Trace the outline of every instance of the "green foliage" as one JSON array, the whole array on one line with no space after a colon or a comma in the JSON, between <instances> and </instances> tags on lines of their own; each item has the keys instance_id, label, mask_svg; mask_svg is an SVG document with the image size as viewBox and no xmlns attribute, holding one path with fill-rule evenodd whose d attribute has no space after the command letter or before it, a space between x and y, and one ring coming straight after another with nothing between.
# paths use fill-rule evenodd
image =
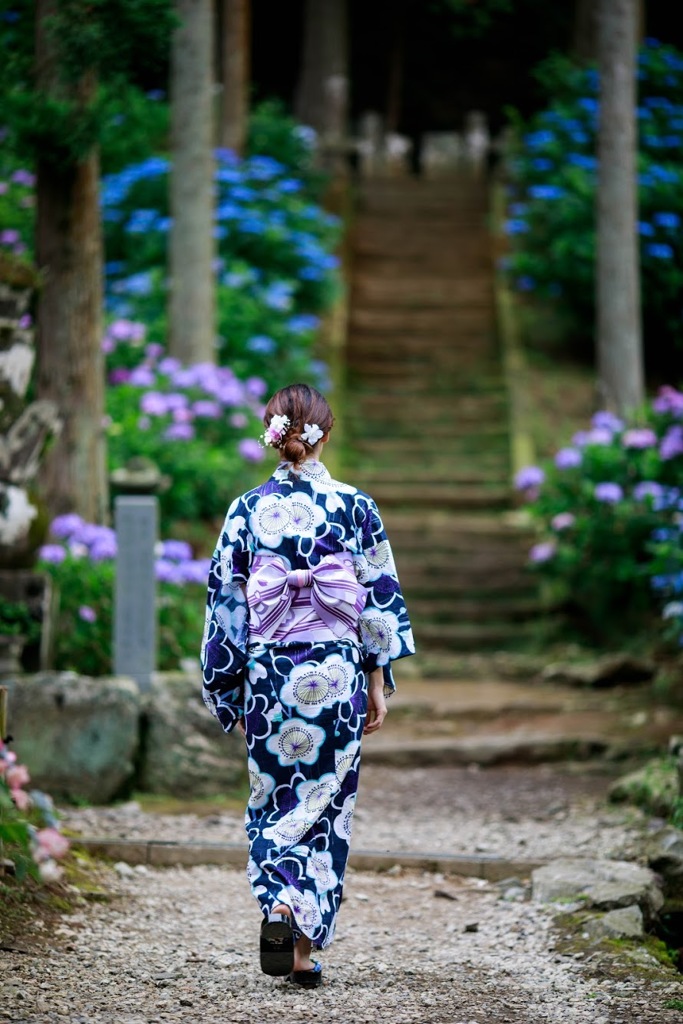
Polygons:
<instances>
[{"instance_id":1,"label":"green foliage","mask_svg":"<svg viewBox=\"0 0 683 1024\"><path fill-rule=\"evenodd\" d=\"M114 99L126 93L130 99L133 79L141 66L147 75L158 74L165 68L174 21L170 0L58 0L48 18L44 17L41 28L44 50L40 66L42 80L36 81L34 45L37 7L33 0L19 0L12 6L12 17L0 21L0 40L5 58L0 66L0 108L14 150L35 161L48 152L52 167L67 167L84 159L105 135Z\"/></svg>"},{"instance_id":2,"label":"green foliage","mask_svg":"<svg viewBox=\"0 0 683 1024\"><path fill-rule=\"evenodd\" d=\"M128 166L144 159L152 152L166 152L169 146L170 116L169 106L160 91L155 90L145 93L128 83L122 82L118 87L107 89L107 100L99 133L100 163L103 174L116 173Z\"/></svg>"},{"instance_id":3,"label":"green foliage","mask_svg":"<svg viewBox=\"0 0 683 1024\"><path fill-rule=\"evenodd\" d=\"M28 644L40 636L40 626L27 605L23 602L18 602L9 600L0 595L0 635L11 635L24 638Z\"/></svg>"},{"instance_id":4,"label":"green foliage","mask_svg":"<svg viewBox=\"0 0 683 1024\"><path fill-rule=\"evenodd\" d=\"M510 179L507 229L513 247L506 263L511 282L520 291L547 301L560 313L570 337L587 341L592 338L594 317L596 150L598 78L595 70L574 64L567 57L553 56L542 65L536 74L548 98L548 106L526 123L512 114L518 132L507 164ZM649 352L666 350L670 341L683 346L680 296L683 289L683 251L680 228L683 223L683 53L649 39L641 51L638 64L639 107L639 143L638 166L644 331Z\"/></svg>"},{"instance_id":5,"label":"green foliage","mask_svg":"<svg viewBox=\"0 0 683 1024\"><path fill-rule=\"evenodd\" d=\"M247 150L249 156L266 155L276 160L291 172L306 181L309 189L319 190L326 182L326 177L313 168L313 139L311 130L298 124L287 112L282 101L275 99L267 99L255 105L250 113L248 129Z\"/></svg>"},{"instance_id":6,"label":"green foliage","mask_svg":"<svg viewBox=\"0 0 683 1024\"><path fill-rule=\"evenodd\" d=\"M437 10L445 9L454 16L452 31L455 36L467 38L478 38L491 29L497 19L513 12L513 0L467 0L438 0L434 5Z\"/></svg>"},{"instance_id":7,"label":"green foliage","mask_svg":"<svg viewBox=\"0 0 683 1024\"><path fill-rule=\"evenodd\" d=\"M12 860L17 878L21 882L28 876L37 877L37 869L31 853L31 835L28 822L15 805L5 780L0 776L0 854Z\"/></svg>"}]
</instances>

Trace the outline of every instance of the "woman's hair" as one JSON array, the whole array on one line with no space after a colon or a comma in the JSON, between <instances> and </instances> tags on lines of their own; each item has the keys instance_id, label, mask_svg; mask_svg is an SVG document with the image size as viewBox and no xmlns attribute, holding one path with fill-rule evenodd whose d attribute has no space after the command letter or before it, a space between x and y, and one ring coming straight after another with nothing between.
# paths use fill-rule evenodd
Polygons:
<instances>
[{"instance_id":1,"label":"woman's hair","mask_svg":"<svg viewBox=\"0 0 683 1024\"><path fill-rule=\"evenodd\" d=\"M267 429L274 415L285 416L289 419L289 424L277 446L285 460L296 465L300 464L310 453L315 445L303 439L301 435L305 430L306 424L318 426L323 435L328 433L334 423L334 417L327 401L323 395L314 388L302 383L297 383L285 387L277 391L270 399L265 410L263 420Z\"/></svg>"}]
</instances>

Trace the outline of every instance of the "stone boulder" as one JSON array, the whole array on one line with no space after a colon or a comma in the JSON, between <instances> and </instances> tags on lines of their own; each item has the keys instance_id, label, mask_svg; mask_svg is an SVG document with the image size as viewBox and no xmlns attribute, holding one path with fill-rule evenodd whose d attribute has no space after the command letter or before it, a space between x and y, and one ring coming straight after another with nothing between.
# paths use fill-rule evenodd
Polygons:
<instances>
[{"instance_id":1,"label":"stone boulder","mask_svg":"<svg viewBox=\"0 0 683 1024\"><path fill-rule=\"evenodd\" d=\"M550 664L542 671L542 677L545 681L581 687L607 687L622 684L630 684L646 682L652 679L656 674L657 666L651 659L623 653L615 653L602 656L592 661L559 663Z\"/></svg>"},{"instance_id":2,"label":"stone boulder","mask_svg":"<svg viewBox=\"0 0 683 1024\"><path fill-rule=\"evenodd\" d=\"M17 757L30 771L32 788L43 789L57 799L105 803L117 796L132 780L139 739L140 696L137 685L127 678L89 678L66 672L46 672L33 675L16 676L7 682L9 690L9 730Z\"/></svg>"},{"instance_id":3,"label":"stone boulder","mask_svg":"<svg viewBox=\"0 0 683 1024\"><path fill-rule=\"evenodd\" d=\"M683 831L672 827L663 829L654 836L649 844L648 857L649 866L660 876L662 883L666 912L683 913Z\"/></svg>"},{"instance_id":4,"label":"stone boulder","mask_svg":"<svg viewBox=\"0 0 683 1024\"><path fill-rule=\"evenodd\" d=\"M637 940L644 937L644 923L642 911L639 906L633 905L609 911L600 915L593 915L583 923L584 930L593 938L621 939L625 938Z\"/></svg>"},{"instance_id":5,"label":"stone boulder","mask_svg":"<svg viewBox=\"0 0 683 1024\"><path fill-rule=\"evenodd\" d=\"M642 767L619 778L612 783L609 789L609 799L614 802L626 802L641 807L652 814L666 818L672 811L678 797L678 776L677 767L673 759L659 758L649 762Z\"/></svg>"},{"instance_id":6,"label":"stone boulder","mask_svg":"<svg viewBox=\"0 0 683 1024\"><path fill-rule=\"evenodd\" d=\"M562 902L575 903L583 907L609 911L636 905L641 909L646 925L652 923L663 904L663 898L656 874L650 869L631 862L581 858L567 858L554 861L532 872L532 896L535 901L547 903Z\"/></svg>"},{"instance_id":7,"label":"stone boulder","mask_svg":"<svg viewBox=\"0 0 683 1024\"><path fill-rule=\"evenodd\" d=\"M247 754L244 741L238 730L227 736L215 718L207 710L201 698L201 679L198 673L156 673L150 693L145 694L141 766L138 784L143 791L185 797L212 796L234 788L245 779Z\"/></svg>"}]
</instances>

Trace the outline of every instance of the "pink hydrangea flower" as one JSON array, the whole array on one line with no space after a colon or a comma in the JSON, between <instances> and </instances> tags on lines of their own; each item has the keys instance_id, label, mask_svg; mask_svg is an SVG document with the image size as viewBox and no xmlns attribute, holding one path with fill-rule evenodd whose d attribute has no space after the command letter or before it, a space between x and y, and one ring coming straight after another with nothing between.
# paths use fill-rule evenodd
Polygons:
<instances>
[{"instance_id":1,"label":"pink hydrangea flower","mask_svg":"<svg viewBox=\"0 0 683 1024\"><path fill-rule=\"evenodd\" d=\"M29 773L24 765L16 764L7 770L6 775L6 781L10 789L18 789L27 785L30 781Z\"/></svg>"},{"instance_id":2,"label":"pink hydrangea flower","mask_svg":"<svg viewBox=\"0 0 683 1024\"><path fill-rule=\"evenodd\" d=\"M46 858L60 859L68 852L69 846L69 842L55 827L47 827L37 831L35 835L35 839L41 854Z\"/></svg>"}]
</instances>

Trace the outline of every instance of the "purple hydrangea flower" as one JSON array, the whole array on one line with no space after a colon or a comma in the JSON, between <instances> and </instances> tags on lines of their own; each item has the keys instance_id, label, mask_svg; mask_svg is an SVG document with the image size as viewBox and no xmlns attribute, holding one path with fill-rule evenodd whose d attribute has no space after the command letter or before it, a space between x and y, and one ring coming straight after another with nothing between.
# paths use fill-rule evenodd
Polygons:
<instances>
[{"instance_id":1,"label":"purple hydrangea flower","mask_svg":"<svg viewBox=\"0 0 683 1024\"><path fill-rule=\"evenodd\" d=\"M152 387L155 382L155 375L151 368L143 364L135 368L130 374L128 381L131 385L141 387Z\"/></svg>"},{"instance_id":2,"label":"purple hydrangea flower","mask_svg":"<svg viewBox=\"0 0 683 1024\"><path fill-rule=\"evenodd\" d=\"M174 540L170 539L162 542L160 548L161 557L165 560L180 562L192 559L193 554L191 546L186 541Z\"/></svg>"},{"instance_id":3,"label":"purple hydrangea flower","mask_svg":"<svg viewBox=\"0 0 683 1024\"><path fill-rule=\"evenodd\" d=\"M244 438L238 444L238 450L241 456L247 461L256 463L262 461L266 455L257 440L249 438Z\"/></svg>"},{"instance_id":4,"label":"purple hydrangea flower","mask_svg":"<svg viewBox=\"0 0 683 1024\"><path fill-rule=\"evenodd\" d=\"M582 462L582 454L580 450L574 447L567 447L561 449L556 453L554 461L557 468L562 469L574 468L580 466Z\"/></svg>"},{"instance_id":5,"label":"purple hydrangea flower","mask_svg":"<svg viewBox=\"0 0 683 1024\"><path fill-rule=\"evenodd\" d=\"M670 427L662 440L659 451L661 459L666 461L683 454L683 427L677 425Z\"/></svg>"},{"instance_id":6,"label":"purple hydrangea flower","mask_svg":"<svg viewBox=\"0 0 683 1024\"><path fill-rule=\"evenodd\" d=\"M195 435L195 431L193 427L190 423L172 423L164 433L164 437L168 440L174 440L187 441L192 439Z\"/></svg>"},{"instance_id":7,"label":"purple hydrangea flower","mask_svg":"<svg viewBox=\"0 0 683 1024\"><path fill-rule=\"evenodd\" d=\"M535 545L530 549L529 556L529 560L536 564L541 564L553 558L558 547L554 541L546 541Z\"/></svg>"},{"instance_id":8,"label":"purple hydrangea flower","mask_svg":"<svg viewBox=\"0 0 683 1024\"><path fill-rule=\"evenodd\" d=\"M622 436L622 443L625 448L644 449L654 447L657 443L658 439L655 431L649 428L634 428L626 431Z\"/></svg>"},{"instance_id":9,"label":"purple hydrangea flower","mask_svg":"<svg viewBox=\"0 0 683 1024\"><path fill-rule=\"evenodd\" d=\"M652 403L653 410L659 414L666 414L679 415L683 414L683 393L670 386L663 386L659 391L657 396Z\"/></svg>"},{"instance_id":10,"label":"purple hydrangea flower","mask_svg":"<svg viewBox=\"0 0 683 1024\"><path fill-rule=\"evenodd\" d=\"M593 427L608 430L613 433L622 431L625 425L620 418L608 410L600 410L593 415L591 422Z\"/></svg>"},{"instance_id":11,"label":"purple hydrangea flower","mask_svg":"<svg viewBox=\"0 0 683 1024\"><path fill-rule=\"evenodd\" d=\"M131 371L122 367L113 370L109 375L109 383L115 386L128 383L131 376Z\"/></svg>"},{"instance_id":12,"label":"purple hydrangea flower","mask_svg":"<svg viewBox=\"0 0 683 1024\"><path fill-rule=\"evenodd\" d=\"M619 484L611 482L603 482L595 485L594 492L594 496L596 500L607 504L615 504L622 500L623 496L623 489Z\"/></svg>"},{"instance_id":13,"label":"purple hydrangea flower","mask_svg":"<svg viewBox=\"0 0 683 1024\"><path fill-rule=\"evenodd\" d=\"M220 417L221 411L219 404L217 402L209 400L198 400L192 404L192 413L196 416L212 419L216 419Z\"/></svg>"},{"instance_id":14,"label":"purple hydrangea flower","mask_svg":"<svg viewBox=\"0 0 683 1024\"><path fill-rule=\"evenodd\" d=\"M648 497L655 499L662 497L663 490L662 486L657 482L653 481L643 481L636 485L633 490L633 498L637 501L641 501Z\"/></svg>"},{"instance_id":15,"label":"purple hydrangea flower","mask_svg":"<svg viewBox=\"0 0 683 1024\"><path fill-rule=\"evenodd\" d=\"M541 486L545 479L545 473L540 467L534 466L523 467L515 476L515 485L516 489L524 491Z\"/></svg>"},{"instance_id":16,"label":"purple hydrangea flower","mask_svg":"<svg viewBox=\"0 0 683 1024\"><path fill-rule=\"evenodd\" d=\"M97 613L91 606L83 605L79 607L78 615L81 620L91 624L97 621Z\"/></svg>"},{"instance_id":17,"label":"purple hydrangea flower","mask_svg":"<svg viewBox=\"0 0 683 1024\"><path fill-rule=\"evenodd\" d=\"M71 514L64 514L56 517L50 525L50 531L53 536L60 539L67 539L79 531L84 527L85 521L78 515L73 513Z\"/></svg>"},{"instance_id":18,"label":"purple hydrangea flower","mask_svg":"<svg viewBox=\"0 0 683 1024\"><path fill-rule=\"evenodd\" d=\"M181 574L177 563L166 559L161 558L155 560L155 576L158 582L172 583L177 584L181 582Z\"/></svg>"},{"instance_id":19,"label":"purple hydrangea flower","mask_svg":"<svg viewBox=\"0 0 683 1024\"><path fill-rule=\"evenodd\" d=\"M117 544L116 537L112 532L112 537L103 536L98 539L90 546L89 555L92 561L97 562L109 561L117 558Z\"/></svg>"},{"instance_id":20,"label":"purple hydrangea flower","mask_svg":"<svg viewBox=\"0 0 683 1024\"><path fill-rule=\"evenodd\" d=\"M561 531L569 528L575 524L575 516L571 513L565 512L563 513L559 513L551 519L551 526L555 531Z\"/></svg>"},{"instance_id":21,"label":"purple hydrangea flower","mask_svg":"<svg viewBox=\"0 0 683 1024\"><path fill-rule=\"evenodd\" d=\"M161 416L166 414L168 410L167 396L159 392L149 391L142 396L140 402L140 408L141 412L148 416Z\"/></svg>"},{"instance_id":22,"label":"purple hydrangea flower","mask_svg":"<svg viewBox=\"0 0 683 1024\"><path fill-rule=\"evenodd\" d=\"M243 413L239 412L235 412L230 417L230 423L234 428L241 429L247 426L248 420L247 416Z\"/></svg>"},{"instance_id":23,"label":"purple hydrangea flower","mask_svg":"<svg viewBox=\"0 0 683 1024\"><path fill-rule=\"evenodd\" d=\"M609 428L597 426L599 427L594 427L586 434L586 444L597 445L608 445L612 443L614 439L612 431Z\"/></svg>"},{"instance_id":24,"label":"purple hydrangea flower","mask_svg":"<svg viewBox=\"0 0 683 1024\"><path fill-rule=\"evenodd\" d=\"M50 564L59 564L65 560L66 556L66 550L61 545L55 544L48 544L41 547L38 552L39 559Z\"/></svg>"}]
</instances>

